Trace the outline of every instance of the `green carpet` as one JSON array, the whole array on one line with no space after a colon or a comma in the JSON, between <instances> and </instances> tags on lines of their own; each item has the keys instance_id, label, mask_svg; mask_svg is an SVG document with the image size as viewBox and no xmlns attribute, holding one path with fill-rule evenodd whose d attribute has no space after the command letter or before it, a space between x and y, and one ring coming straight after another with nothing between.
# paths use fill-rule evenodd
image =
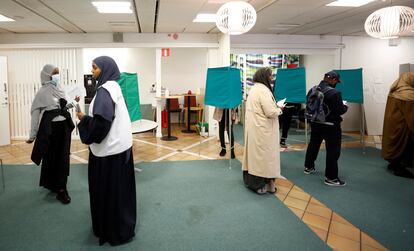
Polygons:
<instances>
[{"instance_id":1,"label":"green carpet","mask_svg":"<svg viewBox=\"0 0 414 251\"><path fill-rule=\"evenodd\" d=\"M287 144L296 144L305 143L305 131L302 129L291 128L288 133L287 141ZM239 124L237 124L233 126L234 133L234 137L236 142L242 145L244 145L243 125ZM346 135L342 135L342 141L359 141L359 137L353 137ZM309 130L308 137L308 142L310 139L310 132Z\"/></svg>"},{"instance_id":2,"label":"green carpet","mask_svg":"<svg viewBox=\"0 0 414 251\"><path fill-rule=\"evenodd\" d=\"M228 160L208 160L206 161L194 161L151 163L139 163L142 172L137 174L138 223L135 240L125 245L114 248L107 245L99 248L98 241L91 232L88 189L87 182L87 168L83 165L72 166L68 187L73 202L68 205L62 205L52 195L37 186L40 168L32 166L5 166L6 180L6 190L0 193L0 241L2 250L100 250L104 249L119 250L268 250L272 249L285 250L329 250L328 246L322 241L284 205L271 194L260 196L251 192L243 186L239 161L232 161L233 169L228 170Z\"/></svg>"},{"instance_id":3,"label":"green carpet","mask_svg":"<svg viewBox=\"0 0 414 251\"><path fill-rule=\"evenodd\" d=\"M413 214L414 206L414 180L395 176L387 171L387 163L380 156L380 151L373 148L367 148L364 156L360 147L352 149L342 149L339 165L339 176L348 182L345 187L328 187L323 184L325 163L325 151L321 151L316 163L317 173L313 175L303 175L303 167L305 152L285 152L281 154L282 174L306 191L381 243L392 250L412 250L414 246L414 218Z\"/></svg>"}]
</instances>

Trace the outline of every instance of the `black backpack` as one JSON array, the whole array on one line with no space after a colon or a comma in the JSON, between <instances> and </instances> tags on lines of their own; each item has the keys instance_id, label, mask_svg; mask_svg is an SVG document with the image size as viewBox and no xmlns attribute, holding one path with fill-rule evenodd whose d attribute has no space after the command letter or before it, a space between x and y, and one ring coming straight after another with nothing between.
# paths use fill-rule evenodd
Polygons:
<instances>
[{"instance_id":1,"label":"black backpack","mask_svg":"<svg viewBox=\"0 0 414 251\"><path fill-rule=\"evenodd\" d=\"M326 122L326 118L329 114L329 107L324 104L324 97L328 91L332 90L334 88L330 87L327 87L324 91L319 85L315 85L317 86L312 87L308 93L307 95L307 99L305 113L305 117L312 122L314 122L326 124L330 125L334 123ZM327 112L325 113L324 105L326 108Z\"/></svg>"}]
</instances>

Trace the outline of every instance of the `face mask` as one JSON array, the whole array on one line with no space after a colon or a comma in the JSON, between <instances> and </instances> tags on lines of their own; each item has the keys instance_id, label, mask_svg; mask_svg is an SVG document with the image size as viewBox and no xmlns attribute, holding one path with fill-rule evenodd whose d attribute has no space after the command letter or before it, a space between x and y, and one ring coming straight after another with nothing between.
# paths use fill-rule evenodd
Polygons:
<instances>
[{"instance_id":1,"label":"face mask","mask_svg":"<svg viewBox=\"0 0 414 251\"><path fill-rule=\"evenodd\" d=\"M56 74L51 76L52 78L51 83L56 86L59 84L60 80L60 76L59 74Z\"/></svg>"}]
</instances>

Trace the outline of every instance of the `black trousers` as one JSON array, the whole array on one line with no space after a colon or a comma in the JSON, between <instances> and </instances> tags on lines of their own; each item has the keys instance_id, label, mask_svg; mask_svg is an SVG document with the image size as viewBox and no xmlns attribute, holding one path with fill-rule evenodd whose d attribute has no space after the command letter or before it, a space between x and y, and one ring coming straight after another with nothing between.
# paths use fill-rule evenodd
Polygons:
<instances>
[{"instance_id":1,"label":"black trousers","mask_svg":"<svg viewBox=\"0 0 414 251\"><path fill-rule=\"evenodd\" d=\"M341 135L342 133L340 125L341 124L327 125L315 123L311 123L311 135L310 142L307 148L305 162L305 167L311 168L315 167L315 161L317 158L322 141L325 140L326 154L326 158L325 177L329 179L334 179L338 178L338 160L340 156L341 148Z\"/></svg>"},{"instance_id":2,"label":"black trousers","mask_svg":"<svg viewBox=\"0 0 414 251\"><path fill-rule=\"evenodd\" d=\"M229 109L224 109L221 120L219 122L219 135L221 147L225 149L226 148L225 144L225 140L224 133L226 127L227 131L230 141L232 151L234 148L234 139L233 124L232 122L231 129L231 136L230 138L229 126L229 122L228 124L229 118Z\"/></svg>"}]
</instances>

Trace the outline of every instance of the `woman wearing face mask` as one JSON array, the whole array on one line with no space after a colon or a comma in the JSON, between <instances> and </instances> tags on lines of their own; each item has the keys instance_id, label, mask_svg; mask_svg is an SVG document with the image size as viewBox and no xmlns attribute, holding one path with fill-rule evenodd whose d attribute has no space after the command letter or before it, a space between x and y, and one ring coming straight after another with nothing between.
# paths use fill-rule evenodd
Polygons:
<instances>
[{"instance_id":1,"label":"woman wearing face mask","mask_svg":"<svg viewBox=\"0 0 414 251\"><path fill-rule=\"evenodd\" d=\"M39 185L50 190L57 193L56 198L64 204L70 203L71 199L67 190L67 178L69 174L69 168L70 164L69 157L71 141L71 131L75 128L68 109L74 107L73 103L67 104L66 96L59 83L59 68L50 64L46 64L43 68L40 75L42 86L36 94L31 107L31 123L30 138L25 142L30 143L35 141L31 157L32 161L38 165L41 163L41 173ZM74 99L79 102L79 96Z\"/></svg>"},{"instance_id":2,"label":"woman wearing face mask","mask_svg":"<svg viewBox=\"0 0 414 251\"><path fill-rule=\"evenodd\" d=\"M117 64L112 58L103 55L93 60L92 69L93 78L97 80L97 90L89 108L89 116L78 111L77 116L80 120L78 127L82 143L89 145L88 177L91 213L93 233L99 240L101 246L107 241L111 245L119 245L129 241L135 236L136 214L136 196L135 179L132 146L132 134L130 117L119 85L116 81L121 76Z\"/></svg>"}]
</instances>

